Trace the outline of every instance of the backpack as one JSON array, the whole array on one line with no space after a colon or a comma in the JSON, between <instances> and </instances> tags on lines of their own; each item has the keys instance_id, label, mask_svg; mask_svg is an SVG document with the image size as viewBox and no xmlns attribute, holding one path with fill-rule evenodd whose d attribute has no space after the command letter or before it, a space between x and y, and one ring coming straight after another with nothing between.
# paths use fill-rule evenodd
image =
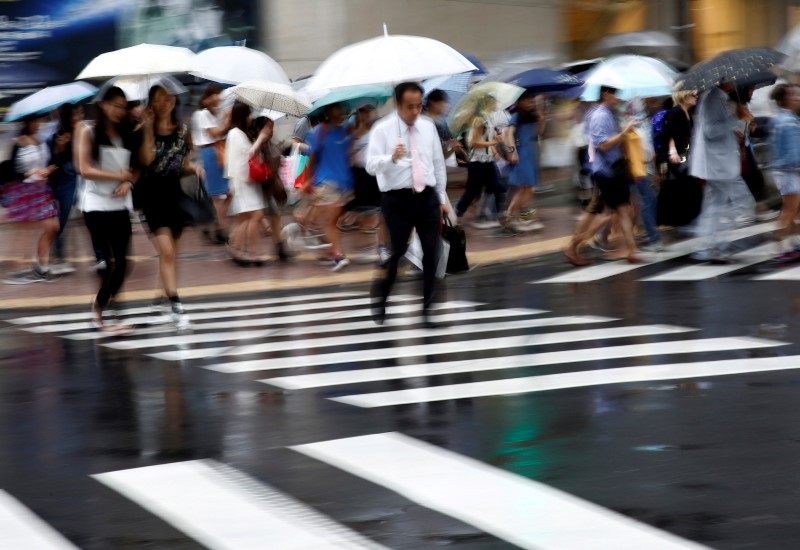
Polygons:
<instances>
[{"instance_id":1,"label":"backpack","mask_svg":"<svg viewBox=\"0 0 800 550\"><path fill-rule=\"evenodd\" d=\"M7 184L22 179L16 169L16 157L19 149L19 145L15 144L11 152L11 156L6 160L0 162L0 186L3 186Z\"/></svg>"}]
</instances>

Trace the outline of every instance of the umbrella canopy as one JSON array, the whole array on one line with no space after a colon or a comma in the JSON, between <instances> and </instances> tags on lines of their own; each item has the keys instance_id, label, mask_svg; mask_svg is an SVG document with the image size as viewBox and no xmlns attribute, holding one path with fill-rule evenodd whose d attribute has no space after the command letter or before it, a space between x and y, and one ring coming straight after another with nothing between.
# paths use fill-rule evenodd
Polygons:
<instances>
[{"instance_id":1,"label":"umbrella canopy","mask_svg":"<svg viewBox=\"0 0 800 550\"><path fill-rule=\"evenodd\" d=\"M638 31L608 35L593 46L593 50L600 52L652 53L662 51L663 49L680 47L680 43L673 37L666 33L658 31Z\"/></svg>"},{"instance_id":2,"label":"umbrella canopy","mask_svg":"<svg viewBox=\"0 0 800 550\"><path fill-rule=\"evenodd\" d=\"M385 103L393 94L393 89L391 86L369 85L334 90L328 93L321 98L312 103L311 113L317 112L330 104L343 103L347 112L351 112L355 110L360 106L367 103L377 107Z\"/></svg>"},{"instance_id":3,"label":"umbrella canopy","mask_svg":"<svg viewBox=\"0 0 800 550\"><path fill-rule=\"evenodd\" d=\"M270 81L289 85L289 78L281 66L269 56L260 51L241 46L223 46L208 49L198 53L194 59L191 74L204 79L226 84L238 84L245 81L252 80Z\"/></svg>"},{"instance_id":4,"label":"umbrella canopy","mask_svg":"<svg viewBox=\"0 0 800 550\"><path fill-rule=\"evenodd\" d=\"M524 88L511 84L499 82L484 82L472 88L458 104L452 109L448 119L448 126L455 135L462 133L470 127L475 117L489 115L494 111L506 109L516 102L525 90Z\"/></svg>"},{"instance_id":5,"label":"umbrella canopy","mask_svg":"<svg viewBox=\"0 0 800 550\"><path fill-rule=\"evenodd\" d=\"M733 83L748 82L752 85L759 84L753 80L760 73L765 74L771 68L783 62L787 55L771 48L763 48L763 47L732 50L724 52L709 60L699 63L690 69L684 79L684 89L705 90L724 81Z\"/></svg>"},{"instance_id":6,"label":"umbrella canopy","mask_svg":"<svg viewBox=\"0 0 800 550\"><path fill-rule=\"evenodd\" d=\"M473 64L476 68L475 70L471 71L473 74L484 75L488 73L486 67L474 56L467 53L460 52L467 60Z\"/></svg>"},{"instance_id":7,"label":"umbrella canopy","mask_svg":"<svg viewBox=\"0 0 800 550\"><path fill-rule=\"evenodd\" d=\"M338 50L323 62L304 88L309 92L321 90L372 84L391 84L406 81L417 81L436 76L456 74L478 69L461 54L446 44L429 38L414 36L389 35L384 26L384 36L357 43Z\"/></svg>"},{"instance_id":8,"label":"umbrella canopy","mask_svg":"<svg viewBox=\"0 0 800 550\"><path fill-rule=\"evenodd\" d=\"M244 82L229 89L231 94L235 95L240 100L258 110L267 109L298 117L305 115L310 111L311 105L301 94L293 90L288 84L284 84L265 81L254 80Z\"/></svg>"},{"instance_id":9,"label":"umbrella canopy","mask_svg":"<svg viewBox=\"0 0 800 550\"><path fill-rule=\"evenodd\" d=\"M90 62L77 77L77 79L89 79L110 78L116 76L130 76L153 75L168 73L181 73L191 71L195 54L187 48L160 45L144 44L121 49L99 55Z\"/></svg>"},{"instance_id":10,"label":"umbrella canopy","mask_svg":"<svg viewBox=\"0 0 800 550\"><path fill-rule=\"evenodd\" d=\"M622 55L609 58L596 66L586 76L584 90L580 97L581 101L597 101L600 97L600 87L605 86L610 86L618 89L618 96L624 100L629 100L635 97L647 98L665 96L671 94L678 73L666 63L650 57L634 55Z\"/></svg>"},{"instance_id":11,"label":"umbrella canopy","mask_svg":"<svg viewBox=\"0 0 800 550\"><path fill-rule=\"evenodd\" d=\"M800 72L800 25L795 27L783 38L775 49L780 52L786 54L787 58L781 63L780 68L786 71L795 73Z\"/></svg>"},{"instance_id":12,"label":"umbrella canopy","mask_svg":"<svg viewBox=\"0 0 800 550\"><path fill-rule=\"evenodd\" d=\"M33 114L46 113L66 103L75 103L92 96L97 91L96 87L84 82L73 82L66 84L45 88L14 103L10 107L5 117L5 122L12 122Z\"/></svg>"},{"instance_id":13,"label":"umbrella canopy","mask_svg":"<svg viewBox=\"0 0 800 550\"><path fill-rule=\"evenodd\" d=\"M510 83L531 90L543 93L563 91L582 85L583 81L571 73L564 71L549 69L533 69L515 75L507 81Z\"/></svg>"},{"instance_id":14,"label":"umbrella canopy","mask_svg":"<svg viewBox=\"0 0 800 550\"><path fill-rule=\"evenodd\" d=\"M149 91L152 87L158 85L164 88L171 95L177 96L189 91L177 79L169 75L155 75L153 76L132 76L116 77L109 80L101 86L95 97L94 101L100 101L108 89L113 86L119 87L124 93L128 101L145 101L148 99Z\"/></svg>"}]
</instances>

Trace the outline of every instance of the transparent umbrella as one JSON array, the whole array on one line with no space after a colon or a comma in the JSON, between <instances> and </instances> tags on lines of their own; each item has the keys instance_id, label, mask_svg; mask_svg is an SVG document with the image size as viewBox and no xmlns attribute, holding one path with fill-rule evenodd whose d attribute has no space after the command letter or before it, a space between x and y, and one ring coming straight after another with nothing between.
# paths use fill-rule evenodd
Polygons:
<instances>
[{"instance_id":1,"label":"transparent umbrella","mask_svg":"<svg viewBox=\"0 0 800 550\"><path fill-rule=\"evenodd\" d=\"M101 86L95 97L94 101L99 101L110 87L115 86L123 90L128 101L145 101L148 97L149 91L153 86L158 85L164 88L171 95L177 96L188 92L188 89L181 84L177 79L169 75L154 75L152 76L132 76L116 77L109 80Z\"/></svg>"},{"instance_id":2,"label":"transparent umbrella","mask_svg":"<svg viewBox=\"0 0 800 550\"><path fill-rule=\"evenodd\" d=\"M238 99L256 109L267 109L298 117L303 116L311 110L311 103L300 93L292 89L289 85L265 81L253 80L244 82L229 89L230 93L235 95Z\"/></svg>"},{"instance_id":3,"label":"transparent umbrella","mask_svg":"<svg viewBox=\"0 0 800 550\"><path fill-rule=\"evenodd\" d=\"M634 55L623 55L611 57L595 66L586 76L584 90L580 97L584 101L597 101L600 97L600 90L602 86L610 86L616 88L621 99L629 100L635 97L647 98L670 95L678 74L674 69L664 62L650 57Z\"/></svg>"},{"instance_id":4,"label":"transparent umbrella","mask_svg":"<svg viewBox=\"0 0 800 550\"><path fill-rule=\"evenodd\" d=\"M468 129L476 116L490 115L493 111L506 109L515 103L525 90L524 88L511 84L499 82L484 82L471 89L453 109L448 117L448 126L455 136Z\"/></svg>"}]
</instances>

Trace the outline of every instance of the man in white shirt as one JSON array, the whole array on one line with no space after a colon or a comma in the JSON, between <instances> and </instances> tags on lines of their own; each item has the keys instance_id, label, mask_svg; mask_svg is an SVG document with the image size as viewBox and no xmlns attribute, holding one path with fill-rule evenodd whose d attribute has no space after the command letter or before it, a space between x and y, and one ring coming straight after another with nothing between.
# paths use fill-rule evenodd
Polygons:
<instances>
[{"instance_id":1,"label":"man in white shirt","mask_svg":"<svg viewBox=\"0 0 800 550\"><path fill-rule=\"evenodd\" d=\"M440 141L434 123L426 117L421 117L423 89L415 82L405 82L395 88L396 112L384 118L373 127L366 155L366 171L376 177L381 194L381 206L392 248L392 253L387 265L386 276L373 286L373 320L381 325L385 318L386 302L396 279L399 260L405 255L412 230L416 229L423 249L423 316L426 326L431 326L428 315L433 299L436 282L435 273L438 259L442 217L449 209L446 191L446 169Z\"/></svg>"}]
</instances>

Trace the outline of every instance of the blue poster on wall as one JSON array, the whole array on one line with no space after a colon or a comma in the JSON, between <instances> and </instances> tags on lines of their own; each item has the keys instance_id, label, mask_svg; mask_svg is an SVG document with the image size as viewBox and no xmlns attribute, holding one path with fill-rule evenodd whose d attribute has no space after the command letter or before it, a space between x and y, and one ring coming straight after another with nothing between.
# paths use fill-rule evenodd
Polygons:
<instances>
[{"instance_id":1,"label":"blue poster on wall","mask_svg":"<svg viewBox=\"0 0 800 550\"><path fill-rule=\"evenodd\" d=\"M238 42L257 48L258 0L0 0L0 115L10 103L45 86L72 81L88 62L101 53L141 43L180 45L197 51L210 47Z\"/></svg>"}]
</instances>

